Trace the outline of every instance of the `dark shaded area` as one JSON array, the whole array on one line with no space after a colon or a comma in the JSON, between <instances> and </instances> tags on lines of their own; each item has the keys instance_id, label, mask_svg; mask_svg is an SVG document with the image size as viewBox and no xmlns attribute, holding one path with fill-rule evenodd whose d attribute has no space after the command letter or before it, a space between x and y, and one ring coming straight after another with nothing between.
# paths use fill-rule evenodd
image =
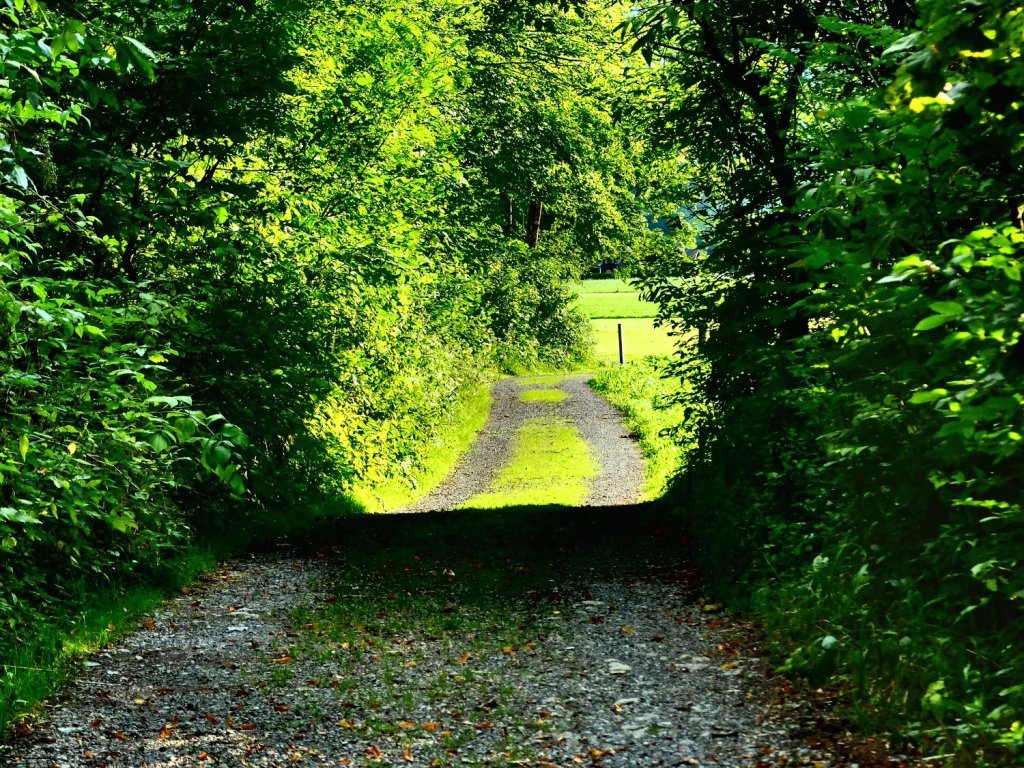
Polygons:
<instances>
[{"instance_id":1,"label":"dark shaded area","mask_svg":"<svg viewBox=\"0 0 1024 768\"><path fill-rule=\"evenodd\" d=\"M677 515L668 506L649 503L617 507L516 507L499 510L464 510L419 514L367 515L336 520L294 537L287 543L303 552L339 558L346 568L365 568L367 578L403 572L433 578L442 583L459 582L472 591L480 589L516 596L532 591L554 593L586 580L624 576L673 580L692 588L700 584L697 572L690 560L690 539ZM400 578L393 586L403 587Z\"/></svg>"}]
</instances>

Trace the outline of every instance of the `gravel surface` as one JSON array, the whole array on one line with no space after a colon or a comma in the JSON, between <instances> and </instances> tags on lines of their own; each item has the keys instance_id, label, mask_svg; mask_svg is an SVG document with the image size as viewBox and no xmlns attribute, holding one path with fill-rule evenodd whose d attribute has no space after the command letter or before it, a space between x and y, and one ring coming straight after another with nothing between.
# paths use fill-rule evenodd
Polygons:
<instances>
[{"instance_id":1,"label":"gravel surface","mask_svg":"<svg viewBox=\"0 0 1024 768\"><path fill-rule=\"evenodd\" d=\"M463 500L482 489L508 455L508 439L525 419L541 413L574 419L607 471L594 483L592 507L374 515L340 520L296 544L230 561L140 622L139 631L90 656L73 683L0 752L2 768L149 768L155 766L360 766L539 768L662 766L748 768L910 765L875 743L851 751L845 724L829 712L829 701L799 695L771 674L743 624L701 600L678 522L656 505L608 506L637 496L643 469L617 418L578 376L559 384L571 397L561 403L523 407L515 380L499 383L491 420L478 445L436 499Z\"/></svg>"},{"instance_id":2,"label":"gravel surface","mask_svg":"<svg viewBox=\"0 0 1024 768\"><path fill-rule=\"evenodd\" d=\"M498 471L511 457L513 439L521 426L530 418L549 417L573 422L587 442L600 469L598 476L592 480L587 505L592 506L611 506L634 503L640 498L644 484L643 458L614 407L588 386L592 374L568 376L556 384L530 384L530 377L501 379L493 388L490 417L476 442L444 483L416 504L403 511L412 512L438 511L456 508L486 489ZM567 394L567 399L559 403L525 403L520 400L520 393L530 388L559 388Z\"/></svg>"},{"instance_id":3,"label":"gravel surface","mask_svg":"<svg viewBox=\"0 0 1024 768\"><path fill-rule=\"evenodd\" d=\"M321 560L276 554L229 562L210 579L150 617L138 633L91 657L82 675L47 712L48 721L0 752L4 768L147 768L153 766L446 766L563 767L691 766L747 768L859 765L834 756L818 733L823 714L801 697L780 698L766 664L730 634L731 621L693 601L692 594L657 573L585 577L565 582L554 597L535 603L523 634L506 646L508 625L447 634L410 628L365 640L364 653L312 633L317 604L344 611L346 597L331 597L318 585L331 565ZM305 604L311 612L293 625L288 619ZM902 766L899 759L860 764Z\"/></svg>"}]
</instances>

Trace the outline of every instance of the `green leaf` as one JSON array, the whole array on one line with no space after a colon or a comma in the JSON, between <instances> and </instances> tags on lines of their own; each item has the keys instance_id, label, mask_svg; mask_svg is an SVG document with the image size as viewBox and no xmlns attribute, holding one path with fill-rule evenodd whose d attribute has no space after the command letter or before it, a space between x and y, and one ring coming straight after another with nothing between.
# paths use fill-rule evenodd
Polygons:
<instances>
[{"instance_id":1,"label":"green leaf","mask_svg":"<svg viewBox=\"0 0 1024 768\"><path fill-rule=\"evenodd\" d=\"M19 510L11 507L2 507L0 510L0 520L17 523L40 525L41 521L37 518L29 514L23 510Z\"/></svg>"},{"instance_id":2,"label":"green leaf","mask_svg":"<svg viewBox=\"0 0 1024 768\"><path fill-rule=\"evenodd\" d=\"M949 391L945 389L940 388L931 390L916 392L910 399L910 403L915 404L924 404L933 402L949 395Z\"/></svg>"},{"instance_id":3,"label":"green leaf","mask_svg":"<svg viewBox=\"0 0 1024 768\"><path fill-rule=\"evenodd\" d=\"M955 316L947 315L932 315L922 320L914 327L913 331L925 331L937 328L955 319Z\"/></svg>"},{"instance_id":4,"label":"green leaf","mask_svg":"<svg viewBox=\"0 0 1024 768\"><path fill-rule=\"evenodd\" d=\"M929 308L938 315L958 316L964 313L964 307L959 303L952 301L941 301L930 304Z\"/></svg>"},{"instance_id":5,"label":"green leaf","mask_svg":"<svg viewBox=\"0 0 1024 768\"><path fill-rule=\"evenodd\" d=\"M149 445L158 453L162 453L168 449L170 444L163 434L157 433L149 437L148 441Z\"/></svg>"},{"instance_id":6,"label":"green leaf","mask_svg":"<svg viewBox=\"0 0 1024 768\"><path fill-rule=\"evenodd\" d=\"M132 516L128 514L113 514L108 516L107 520L111 527L115 530L121 533L126 533L130 530L134 530L138 528L138 524Z\"/></svg>"}]
</instances>

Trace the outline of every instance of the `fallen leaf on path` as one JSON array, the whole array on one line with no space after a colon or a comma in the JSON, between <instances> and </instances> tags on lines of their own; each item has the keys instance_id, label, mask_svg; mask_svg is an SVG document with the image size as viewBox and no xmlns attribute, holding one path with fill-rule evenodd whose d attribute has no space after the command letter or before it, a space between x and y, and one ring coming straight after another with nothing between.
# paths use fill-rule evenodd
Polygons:
<instances>
[{"instance_id":1,"label":"fallen leaf on path","mask_svg":"<svg viewBox=\"0 0 1024 768\"><path fill-rule=\"evenodd\" d=\"M437 731L441 727L439 723L435 722L427 722L422 725L422 729L429 732Z\"/></svg>"},{"instance_id":2,"label":"fallen leaf on path","mask_svg":"<svg viewBox=\"0 0 1024 768\"><path fill-rule=\"evenodd\" d=\"M636 631L633 627L626 625L622 627L622 632L629 635L635 635Z\"/></svg>"},{"instance_id":3,"label":"fallen leaf on path","mask_svg":"<svg viewBox=\"0 0 1024 768\"><path fill-rule=\"evenodd\" d=\"M457 663L461 665L465 665L469 661L472 656L469 652L466 652L461 655L457 661Z\"/></svg>"},{"instance_id":4,"label":"fallen leaf on path","mask_svg":"<svg viewBox=\"0 0 1024 768\"><path fill-rule=\"evenodd\" d=\"M375 745L371 745L371 746L367 748L366 753L367 757L372 760L377 761L381 760L383 755L382 751Z\"/></svg>"},{"instance_id":5,"label":"fallen leaf on path","mask_svg":"<svg viewBox=\"0 0 1024 768\"><path fill-rule=\"evenodd\" d=\"M162 727L159 736L159 738L163 740L167 740L171 738L174 732L173 727L166 725Z\"/></svg>"},{"instance_id":6,"label":"fallen leaf on path","mask_svg":"<svg viewBox=\"0 0 1024 768\"><path fill-rule=\"evenodd\" d=\"M147 630L151 630L155 628L157 623L152 619L148 619L142 622L142 627Z\"/></svg>"},{"instance_id":7,"label":"fallen leaf on path","mask_svg":"<svg viewBox=\"0 0 1024 768\"><path fill-rule=\"evenodd\" d=\"M278 703L274 705L275 711L280 712L288 712L290 708L288 704Z\"/></svg>"},{"instance_id":8,"label":"fallen leaf on path","mask_svg":"<svg viewBox=\"0 0 1024 768\"><path fill-rule=\"evenodd\" d=\"M95 718L89 725L89 729L97 729L103 724L103 720L100 718Z\"/></svg>"},{"instance_id":9,"label":"fallen leaf on path","mask_svg":"<svg viewBox=\"0 0 1024 768\"><path fill-rule=\"evenodd\" d=\"M411 747L407 745L403 750L403 758L409 762L413 762L415 758L414 757Z\"/></svg>"},{"instance_id":10,"label":"fallen leaf on path","mask_svg":"<svg viewBox=\"0 0 1024 768\"><path fill-rule=\"evenodd\" d=\"M406 720L402 720L397 723L398 727L404 729L412 729L416 728L417 724L415 722Z\"/></svg>"},{"instance_id":11,"label":"fallen leaf on path","mask_svg":"<svg viewBox=\"0 0 1024 768\"><path fill-rule=\"evenodd\" d=\"M353 728L354 726L353 722L346 719L342 719L338 721L338 725L344 729L349 730Z\"/></svg>"},{"instance_id":12,"label":"fallen leaf on path","mask_svg":"<svg viewBox=\"0 0 1024 768\"><path fill-rule=\"evenodd\" d=\"M197 759L201 761L205 761L210 759L210 756L205 752L201 752L197 755Z\"/></svg>"},{"instance_id":13,"label":"fallen leaf on path","mask_svg":"<svg viewBox=\"0 0 1024 768\"><path fill-rule=\"evenodd\" d=\"M257 725L254 723L243 723L238 726L238 728L243 731L253 731L257 729Z\"/></svg>"},{"instance_id":14,"label":"fallen leaf on path","mask_svg":"<svg viewBox=\"0 0 1024 768\"><path fill-rule=\"evenodd\" d=\"M218 722L218 718L209 713L204 713L204 717L207 722L211 724L214 724Z\"/></svg>"}]
</instances>

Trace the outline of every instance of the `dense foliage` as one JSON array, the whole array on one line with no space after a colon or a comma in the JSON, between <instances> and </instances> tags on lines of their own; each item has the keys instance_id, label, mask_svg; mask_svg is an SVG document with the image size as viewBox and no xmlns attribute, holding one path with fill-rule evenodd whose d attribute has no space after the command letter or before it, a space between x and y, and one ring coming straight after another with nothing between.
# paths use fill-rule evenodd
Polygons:
<instances>
[{"instance_id":1,"label":"dense foliage","mask_svg":"<svg viewBox=\"0 0 1024 768\"><path fill-rule=\"evenodd\" d=\"M604 10L563 15L556 6L414 0L347 5L317 0L136 0L8 1L0 4L0 96L5 138L0 146L1 400L0 425L0 649L29 640L38 621L72 610L60 602L96 582L151 569L202 532L280 525L287 517L352 509L352 489L414 472L423 446L435 440L460 401L490 370L572 365L587 354L587 323L572 307L568 279L616 248L644 247L648 227L634 193L637 158L614 114L614 75L602 50L621 16ZM575 60L574 77L565 78L560 62Z\"/></svg>"},{"instance_id":2,"label":"dense foliage","mask_svg":"<svg viewBox=\"0 0 1024 768\"><path fill-rule=\"evenodd\" d=\"M789 647L788 666L819 682L838 674L867 713L902 735L929 736L950 761L972 766L1019 756L1024 745L1024 647L1020 558L1024 542L1022 258L1024 254L1024 61L1024 10L1001 0L893 2L702 2L643 3L625 27L658 74L659 86L637 97L661 116L663 142L682 148L695 168L686 218L701 228L702 251L694 256L649 263L643 284L668 316L699 329L700 342L682 351L674 369L695 387L682 433L696 444L681 491L696 512L711 580L738 597L760 588L758 603Z\"/></svg>"},{"instance_id":3,"label":"dense foliage","mask_svg":"<svg viewBox=\"0 0 1024 768\"><path fill-rule=\"evenodd\" d=\"M564 0L377 0L349 5L317 0L57 0L0 2L0 249L0 648L21 641L83 586L151 569L202 532L280 524L283 517L351 509L353 489L415 472L424 450L488 371L570 366L587 354L587 328L566 282L606 258L628 263L668 320L698 333L673 362L686 472L676 491L697 511L709 582L754 598L785 647L787 666L817 682L838 675L867 715L968 765L1015 760L1024 748L1022 526L1024 159L1024 10L1002 0L795 0L788 2L644 0L632 6Z\"/></svg>"}]
</instances>

